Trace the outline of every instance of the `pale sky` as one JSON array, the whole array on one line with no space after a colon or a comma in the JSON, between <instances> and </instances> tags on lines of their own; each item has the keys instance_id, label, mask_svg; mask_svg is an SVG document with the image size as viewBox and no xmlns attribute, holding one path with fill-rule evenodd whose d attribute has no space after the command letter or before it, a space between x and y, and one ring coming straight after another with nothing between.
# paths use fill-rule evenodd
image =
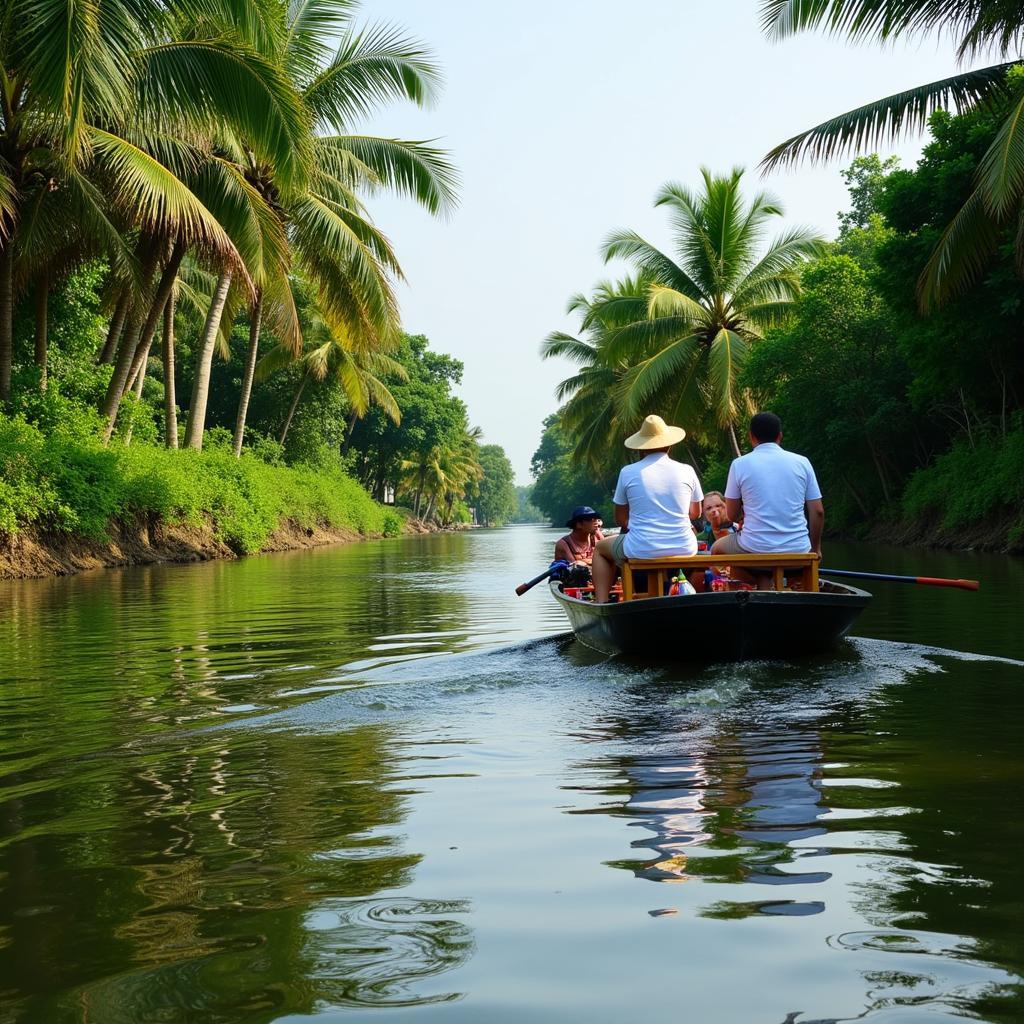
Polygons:
<instances>
[{"instance_id":1,"label":"pale sky","mask_svg":"<svg viewBox=\"0 0 1024 1024\"><path fill-rule=\"evenodd\" d=\"M409 202L378 196L369 205L378 224L393 240L409 282L399 289L405 330L427 335L434 350L454 355L466 363L461 395L487 443L501 444L513 463L518 483L529 483L529 460L539 441L544 417L556 409L555 385L574 370L568 362L539 359L539 346L549 331L577 329L564 310L569 296L626 269L602 264L599 243L613 228L634 228L659 247L671 248L666 214L651 207L656 190L669 179L697 186L701 164L723 174L736 164L747 168L747 191L767 187L781 199L787 216L778 225L807 224L832 237L848 196L839 171L850 159L822 167L803 166L762 180L756 166L772 145L837 113L910 87L946 77L958 70L950 44L933 40L883 50L807 34L773 45L760 33L758 0L650 0L638 5L601 0L521 0L512 6L457 0L369 0L360 20L396 23L432 47L445 71L446 87L433 109L386 107L366 128L384 136L439 140L451 152L462 176L461 204L449 221L437 221ZM919 138L897 150L911 167L920 150Z\"/></svg>"}]
</instances>

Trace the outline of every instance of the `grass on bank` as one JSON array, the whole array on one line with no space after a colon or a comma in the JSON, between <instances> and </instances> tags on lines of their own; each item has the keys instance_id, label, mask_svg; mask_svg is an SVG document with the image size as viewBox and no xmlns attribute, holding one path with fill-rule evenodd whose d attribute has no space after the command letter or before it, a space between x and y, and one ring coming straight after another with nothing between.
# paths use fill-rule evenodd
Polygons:
<instances>
[{"instance_id":1,"label":"grass on bank","mask_svg":"<svg viewBox=\"0 0 1024 1024\"><path fill-rule=\"evenodd\" d=\"M259 551L277 526L290 519L304 528L350 529L365 535L397 536L404 526L403 514L374 502L362 487L344 472L338 456L327 452L319 464L287 466L280 462L280 448L269 441L235 459L227 431L208 431L205 450L170 450L153 443L114 444L105 449L92 431L72 423L46 434L20 416L0 416L0 533L12 534L29 526L104 540L114 521L129 523L140 517L178 524L211 524L217 537L240 555Z\"/></svg>"}]
</instances>

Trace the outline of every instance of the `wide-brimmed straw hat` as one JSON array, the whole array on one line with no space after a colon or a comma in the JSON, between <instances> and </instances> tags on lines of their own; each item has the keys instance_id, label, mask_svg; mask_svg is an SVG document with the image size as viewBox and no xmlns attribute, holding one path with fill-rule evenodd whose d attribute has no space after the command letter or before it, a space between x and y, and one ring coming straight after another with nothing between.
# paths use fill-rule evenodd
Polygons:
<instances>
[{"instance_id":1,"label":"wide-brimmed straw hat","mask_svg":"<svg viewBox=\"0 0 1024 1024\"><path fill-rule=\"evenodd\" d=\"M685 438L685 430L680 427L667 425L659 415L649 415L644 420L639 431L626 438L624 443L626 447L637 450L665 448L677 443Z\"/></svg>"}]
</instances>

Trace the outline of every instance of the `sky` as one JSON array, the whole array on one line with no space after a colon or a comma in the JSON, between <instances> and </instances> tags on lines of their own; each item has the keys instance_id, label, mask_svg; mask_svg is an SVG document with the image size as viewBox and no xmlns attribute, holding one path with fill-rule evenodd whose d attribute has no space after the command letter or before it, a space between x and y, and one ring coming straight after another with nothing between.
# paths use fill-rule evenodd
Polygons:
<instances>
[{"instance_id":1,"label":"sky","mask_svg":"<svg viewBox=\"0 0 1024 1024\"><path fill-rule=\"evenodd\" d=\"M601 241L614 229L633 228L658 247L671 249L666 215L651 205L660 186L671 179L696 188L701 165L721 174L745 166L745 191L767 188L781 200L785 213L772 233L799 223L834 237L838 213L849 205L840 171L851 159L761 176L757 165L768 150L793 134L858 105L959 71L950 43L932 39L882 49L809 34L772 44L759 29L759 0L648 0L633 5L607 0L523 0L511 5L455 0L365 0L357 21L395 23L431 47L444 70L445 87L432 109L390 104L359 129L391 137L434 139L450 152L462 178L460 206L447 220L435 219L408 200L376 195L368 204L375 221L393 240L407 280L398 288L404 329L430 338L431 349L461 358L466 368L459 393L487 442L503 446L522 485L530 482L529 462L540 440L544 418L558 408L555 386L574 369L566 360L540 360L539 346L551 330L577 331L565 308L570 296L626 271L625 265L604 265L599 253ZM890 150L912 167L923 140L914 138Z\"/></svg>"}]
</instances>

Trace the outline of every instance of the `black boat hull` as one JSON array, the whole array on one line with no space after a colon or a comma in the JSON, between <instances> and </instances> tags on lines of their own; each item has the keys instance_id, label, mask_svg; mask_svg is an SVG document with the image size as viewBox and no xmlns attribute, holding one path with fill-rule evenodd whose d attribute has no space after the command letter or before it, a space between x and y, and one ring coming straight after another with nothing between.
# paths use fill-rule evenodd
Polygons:
<instances>
[{"instance_id":1,"label":"black boat hull","mask_svg":"<svg viewBox=\"0 0 1024 1024\"><path fill-rule=\"evenodd\" d=\"M790 657L827 652L848 630L872 597L867 591L829 582L817 593L758 591L713 592L677 597L661 597L600 605L566 596L557 583L550 583L551 591L562 606L579 641L606 654L623 654L672 661L708 661Z\"/></svg>"}]
</instances>

